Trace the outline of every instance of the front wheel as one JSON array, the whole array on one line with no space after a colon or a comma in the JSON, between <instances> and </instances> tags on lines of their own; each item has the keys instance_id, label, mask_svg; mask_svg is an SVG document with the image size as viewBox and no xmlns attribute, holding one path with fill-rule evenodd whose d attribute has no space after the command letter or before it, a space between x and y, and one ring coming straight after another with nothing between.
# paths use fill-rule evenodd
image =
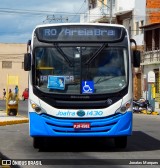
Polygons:
<instances>
[{"instance_id":1,"label":"front wheel","mask_svg":"<svg viewBox=\"0 0 160 168\"><path fill-rule=\"evenodd\" d=\"M40 148L43 144L43 138L41 137L33 137L33 147L36 148Z\"/></svg>"},{"instance_id":2,"label":"front wheel","mask_svg":"<svg viewBox=\"0 0 160 168\"><path fill-rule=\"evenodd\" d=\"M154 111L152 106L148 106L147 109L148 113L150 113L150 114Z\"/></svg>"},{"instance_id":3,"label":"front wheel","mask_svg":"<svg viewBox=\"0 0 160 168\"><path fill-rule=\"evenodd\" d=\"M122 136L120 137L115 137L114 139L116 148L126 148L127 144L127 136Z\"/></svg>"},{"instance_id":4,"label":"front wheel","mask_svg":"<svg viewBox=\"0 0 160 168\"><path fill-rule=\"evenodd\" d=\"M140 110L138 106L133 106L133 112L140 112Z\"/></svg>"}]
</instances>

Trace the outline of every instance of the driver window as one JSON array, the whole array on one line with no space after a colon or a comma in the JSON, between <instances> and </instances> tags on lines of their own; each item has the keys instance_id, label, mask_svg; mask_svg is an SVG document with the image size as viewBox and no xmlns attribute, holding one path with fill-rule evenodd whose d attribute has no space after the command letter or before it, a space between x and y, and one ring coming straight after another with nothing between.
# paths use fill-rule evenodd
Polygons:
<instances>
[{"instance_id":1,"label":"driver window","mask_svg":"<svg viewBox=\"0 0 160 168\"><path fill-rule=\"evenodd\" d=\"M124 65L122 64L123 62L123 56L120 50L112 49L113 50L108 50L102 54L100 58L99 59L100 62L99 63L98 68L99 66L98 70L98 74L101 76L121 76L123 74L124 70Z\"/></svg>"}]
</instances>

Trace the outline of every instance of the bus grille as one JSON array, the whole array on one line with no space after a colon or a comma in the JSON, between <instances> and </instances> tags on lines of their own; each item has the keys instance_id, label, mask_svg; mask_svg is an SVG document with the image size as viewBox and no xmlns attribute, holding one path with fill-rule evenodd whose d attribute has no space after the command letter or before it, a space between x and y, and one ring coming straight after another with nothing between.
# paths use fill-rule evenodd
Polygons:
<instances>
[{"instance_id":1,"label":"bus grille","mask_svg":"<svg viewBox=\"0 0 160 168\"><path fill-rule=\"evenodd\" d=\"M63 119L55 118L51 116L49 116L45 114L42 115L42 116L45 120L46 125L51 128L54 132L59 133L72 133L76 134L81 133L91 133L106 132L110 131L110 130L120 119L122 114L119 114L108 117L103 118L85 119L87 118L81 119L66 119L68 118ZM88 129L81 129L75 130L73 127L74 123L90 123L90 128Z\"/></svg>"}]
</instances>

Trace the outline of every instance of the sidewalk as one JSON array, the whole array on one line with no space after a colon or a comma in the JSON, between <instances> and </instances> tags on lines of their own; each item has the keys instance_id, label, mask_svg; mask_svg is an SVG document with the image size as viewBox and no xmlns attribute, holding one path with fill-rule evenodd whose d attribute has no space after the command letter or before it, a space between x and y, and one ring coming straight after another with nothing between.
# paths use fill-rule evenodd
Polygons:
<instances>
[{"instance_id":1,"label":"sidewalk","mask_svg":"<svg viewBox=\"0 0 160 168\"><path fill-rule=\"evenodd\" d=\"M160 115L160 109L156 108L155 107L155 111L159 113Z\"/></svg>"},{"instance_id":2,"label":"sidewalk","mask_svg":"<svg viewBox=\"0 0 160 168\"><path fill-rule=\"evenodd\" d=\"M0 111L0 126L10 125L15 124L28 123L28 121L29 121L27 117L19 115L15 116L8 116L5 111L1 110Z\"/></svg>"}]
</instances>

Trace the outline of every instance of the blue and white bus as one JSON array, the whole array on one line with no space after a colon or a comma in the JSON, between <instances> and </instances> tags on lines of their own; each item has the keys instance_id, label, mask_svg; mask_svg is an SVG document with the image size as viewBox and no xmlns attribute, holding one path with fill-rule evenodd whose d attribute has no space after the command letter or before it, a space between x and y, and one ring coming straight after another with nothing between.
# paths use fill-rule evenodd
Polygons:
<instances>
[{"instance_id":1,"label":"blue and white bus","mask_svg":"<svg viewBox=\"0 0 160 168\"><path fill-rule=\"evenodd\" d=\"M134 66L138 67L140 63L140 52L136 50L132 51L131 46L131 41L136 45L134 40L130 40L127 30L122 25L89 23L87 24L76 23L72 24L52 24L40 25L35 28L32 35L32 39L28 43L28 50L24 57L24 70L29 72L29 103L28 107L29 117L29 126L30 136L33 137L33 146L39 149L45 138L50 137L110 137L114 138L116 147L125 148L127 144L127 137L132 134L132 101L133 97L132 76L132 70Z\"/></svg>"}]
</instances>

